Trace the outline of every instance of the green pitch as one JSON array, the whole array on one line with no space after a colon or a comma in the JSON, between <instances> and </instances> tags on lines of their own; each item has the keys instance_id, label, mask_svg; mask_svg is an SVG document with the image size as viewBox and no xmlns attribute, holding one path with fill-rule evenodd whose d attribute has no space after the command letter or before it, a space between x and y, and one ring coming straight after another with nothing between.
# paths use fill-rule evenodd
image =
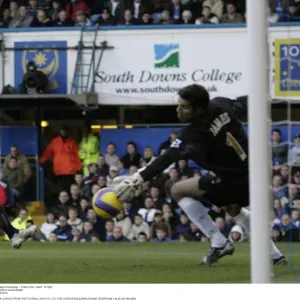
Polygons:
<instances>
[{"instance_id":1,"label":"green pitch","mask_svg":"<svg viewBox=\"0 0 300 300\"><path fill-rule=\"evenodd\" d=\"M72 244L68 243L60 244L27 243L21 250L13 250L7 243L1 242L0 249L1 283L245 283L249 282L249 261L249 244L237 245L235 256L223 258L215 267L199 266L198 262L208 249L208 244L192 243L146 244L124 244L112 243L90 244ZM292 264L289 268L285 266L275 268L275 282L288 282L293 283L300 282L300 244L279 246Z\"/></svg>"}]
</instances>

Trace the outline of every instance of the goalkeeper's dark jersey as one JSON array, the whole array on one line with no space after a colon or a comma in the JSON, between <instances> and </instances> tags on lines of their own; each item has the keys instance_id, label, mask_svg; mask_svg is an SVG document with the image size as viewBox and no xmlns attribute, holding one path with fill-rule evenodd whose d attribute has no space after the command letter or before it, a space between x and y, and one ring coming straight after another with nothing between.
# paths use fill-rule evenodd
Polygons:
<instances>
[{"instance_id":1,"label":"goalkeeper's dark jersey","mask_svg":"<svg viewBox=\"0 0 300 300\"><path fill-rule=\"evenodd\" d=\"M147 181L159 174L171 164L181 159L191 159L201 167L214 173L221 178L227 177L248 176L248 141L247 136L239 119L247 115L247 97L241 97L236 100L218 97L211 101L207 110L200 116L196 118L188 125L184 128L178 138L171 145L166 152L140 173L144 180Z\"/></svg>"}]
</instances>

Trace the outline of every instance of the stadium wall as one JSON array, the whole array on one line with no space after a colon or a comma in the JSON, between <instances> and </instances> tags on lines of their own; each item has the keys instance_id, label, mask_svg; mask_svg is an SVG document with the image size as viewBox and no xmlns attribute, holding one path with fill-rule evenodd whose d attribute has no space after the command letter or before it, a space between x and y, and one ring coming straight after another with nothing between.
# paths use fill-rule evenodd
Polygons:
<instances>
[{"instance_id":1,"label":"stadium wall","mask_svg":"<svg viewBox=\"0 0 300 300\"><path fill-rule=\"evenodd\" d=\"M175 104L174 97L178 89L187 84L196 83L202 84L208 88L212 96L221 96L234 97L247 93L246 50L246 28L238 26L196 26L153 26L150 30L140 26L128 30L128 27L117 27L101 29L97 39L97 45L104 41L115 49L105 51L98 74L95 90L98 94L99 104L166 105ZM27 61L32 60L47 74L51 82L51 93L70 93L73 77L77 54L77 50L69 49L77 45L80 38L80 30L76 28L66 28L58 31L53 28L42 30L30 28L31 29L1 30L4 37L5 59L1 61L1 68L5 70L5 76L0 88L7 84L11 84L18 88L24 74ZM271 89L271 97L278 99L300 99L300 38L299 23L294 26L276 26L270 27ZM84 42L92 41L94 36L94 28L89 28L84 34ZM85 54L82 61L88 63L91 58ZM96 57L100 56L100 50L97 50ZM53 50L42 50L48 48L57 48ZM87 73L83 68L82 73Z\"/></svg>"}]
</instances>

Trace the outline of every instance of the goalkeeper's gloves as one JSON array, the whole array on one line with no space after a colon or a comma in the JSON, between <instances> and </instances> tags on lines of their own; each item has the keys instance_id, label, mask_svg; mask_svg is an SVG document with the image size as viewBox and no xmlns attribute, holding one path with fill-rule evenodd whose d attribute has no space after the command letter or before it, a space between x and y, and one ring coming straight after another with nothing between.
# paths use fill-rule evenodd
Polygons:
<instances>
[{"instance_id":1,"label":"goalkeeper's gloves","mask_svg":"<svg viewBox=\"0 0 300 300\"><path fill-rule=\"evenodd\" d=\"M123 180L123 178L117 177L113 180L113 184L117 183L117 185L113 187L113 188L116 193L118 198L122 201L130 201L135 195L136 190L140 187L142 187L142 185L144 181L140 174L139 173L135 173L134 175L128 177Z\"/></svg>"}]
</instances>

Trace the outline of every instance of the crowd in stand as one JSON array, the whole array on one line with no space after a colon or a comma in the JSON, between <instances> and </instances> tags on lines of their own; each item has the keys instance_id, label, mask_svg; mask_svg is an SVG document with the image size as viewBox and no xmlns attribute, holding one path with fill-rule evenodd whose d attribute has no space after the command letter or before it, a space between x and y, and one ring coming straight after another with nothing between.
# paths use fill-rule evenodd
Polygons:
<instances>
[{"instance_id":1,"label":"crowd in stand","mask_svg":"<svg viewBox=\"0 0 300 300\"><path fill-rule=\"evenodd\" d=\"M50 27L73 26L91 26L98 25L102 26L125 25L150 25L191 24L243 23L246 21L245 14L245 0L0 0L0 7L1 14L0 19L0 28ZM299 8L300 0L269 0L270 6L270 22L288 22L299 21L300 13Z\"/></svg>"},{"instance_id":2,"label":"crowd in stand","mask_svg":"<svg viewBox=\"0 0 300 300\"><path fill-rule=\"evenodd\" d=\"M205 235L195 227L172 199L170 192L172 186L178 181L193 177L207 176L207 171L199 168L190 168L188 161L182 160L170 166L150 182L145 182L142 189L138 190L132 202L123 204L123 209L117 217L111 220L102 220L97 217L91 206L91 202L96 192L103 187L109 186L114 177L121 175L132 175L140 168L155 160L157 155L161 155L177 137L179 132L173 129L168 140L162 141L156 155L151 147L144 148L143 153L138 153L135 141L129 141L122 157L116 155L116 145L112 142L107 144L105 153L99 154L99 140L94 134L85 129L79 145L69 136L67 127L62 127L59 135L51 140L40 158L40 163L44 164L48 159L53 159L53 170L57 183L60 187L60 191L56 201L47 201L47 214L45 222L34 237L37 241L62 242L66 241L93 242L105 241L110 242L149 242L192 241L207 242ZM300 135L295 135L293 145L282 139L280 129L274 129L271 136L273 160L273 238L277 241L300 241ZM32 174L26 157L18 152L17 146L11 146L11 153L5 158L4 171L0 173L0 199L3 206L1 192L8 188L12 189L17 197L21 197L24 184ZM246 239L241 228L233 222L232 218L221 209L214 206L207 206L208 213L225 236L234 241L241 241ZM22 208L17 219L12 222L18 226L29 226L33 222L26 209Z\"/></svg>"}]
</instances>

